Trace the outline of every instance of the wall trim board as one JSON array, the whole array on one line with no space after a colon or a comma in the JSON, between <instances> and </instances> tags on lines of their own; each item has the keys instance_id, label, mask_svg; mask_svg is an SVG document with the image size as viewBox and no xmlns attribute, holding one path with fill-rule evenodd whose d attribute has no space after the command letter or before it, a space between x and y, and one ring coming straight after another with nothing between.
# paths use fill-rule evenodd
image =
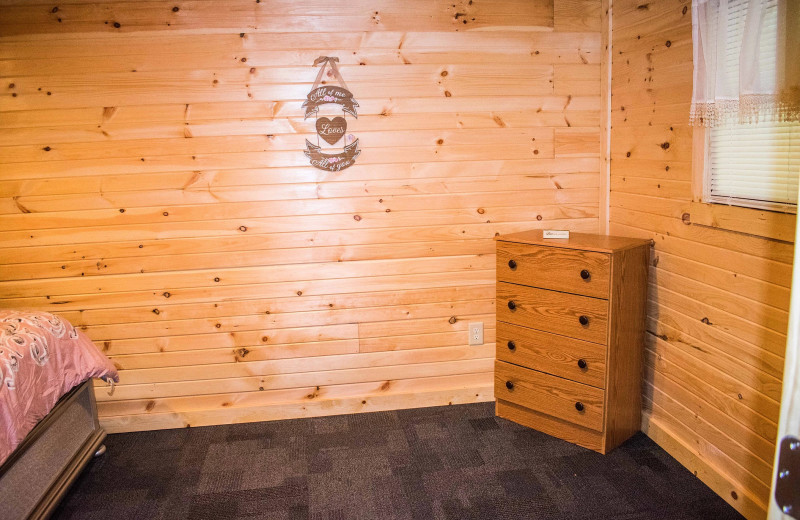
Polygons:
<instances>
[{"instance_id":1,"label":"wall trim board","mask_svg":"<svg viewBox=\"0 0 800 520\"><path fill-rule=\"evenodd\" d=\"M766 505L751 495L741 486L717 468L709 463L668 427L664 425L656 418L645 412L643 416L642 431L668 453L696 476L735 509L747 518L753 520L766 518Z\"/></svg>"},{"instance_id":2,"label":"wall trim board","mask_svg":"<svg viewBox=\"0 0 800 520\"><path fill-rule=\"evenodd\" d=\"M601 50L602 54L601 63L601 155L599 217L599 234L609 234L610 214L611 158L611 133L612 111L611 96L612 86L613 46L613 0L602 0L601 11Z\"/></svg>"},{"instance_id":3,"label":"wall trim board","mask_svg":"<svg viewBox=\"0 0 800 520\"><path fill-rule=\"evenodd\" d=\"M370 412L494 401L493 384L485 383L494 373L473 374L474 383L452 388L424 390L411 387L402 392L380 391L381 386L389 386L388 382L375 385L379 389L362 392L356 396L327 398L319 387L300 389L308 394L306 399L274 403L267 405L245 407L223 406L214 409L177 411L155 414L105 416L100 419L101 426L109 433L114 433L207 426L221 424L231 424ZM314 396L319 392L321 397Z\"/></svg>"}]
</instances>

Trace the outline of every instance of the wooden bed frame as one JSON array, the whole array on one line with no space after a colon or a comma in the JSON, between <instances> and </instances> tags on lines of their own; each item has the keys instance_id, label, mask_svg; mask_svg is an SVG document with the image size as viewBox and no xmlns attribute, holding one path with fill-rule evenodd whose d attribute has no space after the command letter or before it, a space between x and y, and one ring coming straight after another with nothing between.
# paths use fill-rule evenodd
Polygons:
<instances>
[{"instance_id":1,"label":"wooden bed frame","mask_svg":"<svg viewBox=\"0 0 800 520\"><path fill-rule=\"evenodd\" d=\"M93 387L91 378L63 396L49 414L38 424L0 467L0 518L7 520L48 518L91 458L104 452L103 442L107 434L99 425Z\"/></svg>"}]
</instances>

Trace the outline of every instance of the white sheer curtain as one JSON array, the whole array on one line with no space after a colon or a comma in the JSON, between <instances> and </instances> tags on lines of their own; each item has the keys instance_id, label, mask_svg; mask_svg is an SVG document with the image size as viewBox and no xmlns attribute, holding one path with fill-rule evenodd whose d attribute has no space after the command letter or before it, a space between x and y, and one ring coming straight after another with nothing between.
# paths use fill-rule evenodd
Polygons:
<instances>
[{"instance_id":1,"label":"white sheer curtain","mask_svg":"<svg viewBox=\"0 0 800 520\"><path fill-rule=\"evenodd\" d=\"M800 121L800 0L693 0L694 83L690 122L697 126L718 126L730 123Z\"/></svg>"}]
</instances>

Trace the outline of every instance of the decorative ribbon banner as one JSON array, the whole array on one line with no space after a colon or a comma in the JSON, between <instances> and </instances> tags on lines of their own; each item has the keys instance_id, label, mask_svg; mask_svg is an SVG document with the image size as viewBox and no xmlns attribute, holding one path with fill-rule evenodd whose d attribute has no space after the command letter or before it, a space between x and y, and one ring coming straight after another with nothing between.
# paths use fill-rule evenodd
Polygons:
<instances>
[{"instance_id":1,"label":"decorative ribbon banner","mask_svg":"<svg viewBox=\"0 0 800 520\"><path fill-rule=\"evenodd\" d=\"M359 106L353 97L352 93L345 88L334 86L323 86L314 89L308 94L307 99L302 106L305 110L305 114L304 119L317 114L319 106L324 104L331 103L341 105L343 111L352 115L357 118L356 107Z\"/></svg>"},{"instance_id":2,"label":"decorative ribbon banner","mask_svg":"<svg viewBox=\"0 0 800 520\"><path fill-rule=\"evenodd\" d=\"M357 114L355 108L359 106L348 89L340 73L336 64L340 59L336 57L321 56L314 61L314 66L322 64L311 90L302 106L305 110L305 115L304 119L312 115L316 115L320 105L328 103L333 103L341 105L344 112L349 113L357 118ZM319 86L324 72L328 64L342 87L328 86Z\"/></svg>"},{"instance_id":3,"label":"decorative ribbon banner","mask_svg":"<svg viewBox=\"0 0 800 520\"><path fill-rule=\"evenodd\" d=\"M321 152L321 147L313 144L306 139L306 149L304 153L311 160L311 164L317 168L333 172L342 170L354 164L356 158L361 153L358 149L358 139L348 145L344 146L344 152L336 154L326 154Z\"/></svg>"}]
</instances>

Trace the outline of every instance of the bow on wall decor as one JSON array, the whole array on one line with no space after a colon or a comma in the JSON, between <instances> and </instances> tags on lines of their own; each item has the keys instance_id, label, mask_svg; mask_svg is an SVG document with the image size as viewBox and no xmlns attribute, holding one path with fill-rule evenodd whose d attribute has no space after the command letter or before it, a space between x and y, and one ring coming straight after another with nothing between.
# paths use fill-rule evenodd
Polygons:
<instances>
[{"instance_id":1,"label":"bow on wall decor","mask_svg":"<svg viewBox=\"0 0 800 520\"><path fill-rule=\"evenodd\" d=\"M333 104L340 105L343 112L343 116L337 116L330 119L326 117L317 117L316 123L317 139L317 146L306 139L306 149L304 153L310 160L311 164L317 168L329 171L340 171L352 165L360 153L358 149L358 138L349 144L345 144L341 153L331 154L323 152L319 140L320 136L328 145L334 145L345 137L347 128L346 114L350 114L357 119L356 108L359 106L348 89L337 67L338 57L321 56L315 60L314 66L322 64L313 86L302 106L305 110L304 119L314 116L318 116L319 106L327 104ZM328 65L341 86L318 86Z\"/></svg>"}]
</instances>

